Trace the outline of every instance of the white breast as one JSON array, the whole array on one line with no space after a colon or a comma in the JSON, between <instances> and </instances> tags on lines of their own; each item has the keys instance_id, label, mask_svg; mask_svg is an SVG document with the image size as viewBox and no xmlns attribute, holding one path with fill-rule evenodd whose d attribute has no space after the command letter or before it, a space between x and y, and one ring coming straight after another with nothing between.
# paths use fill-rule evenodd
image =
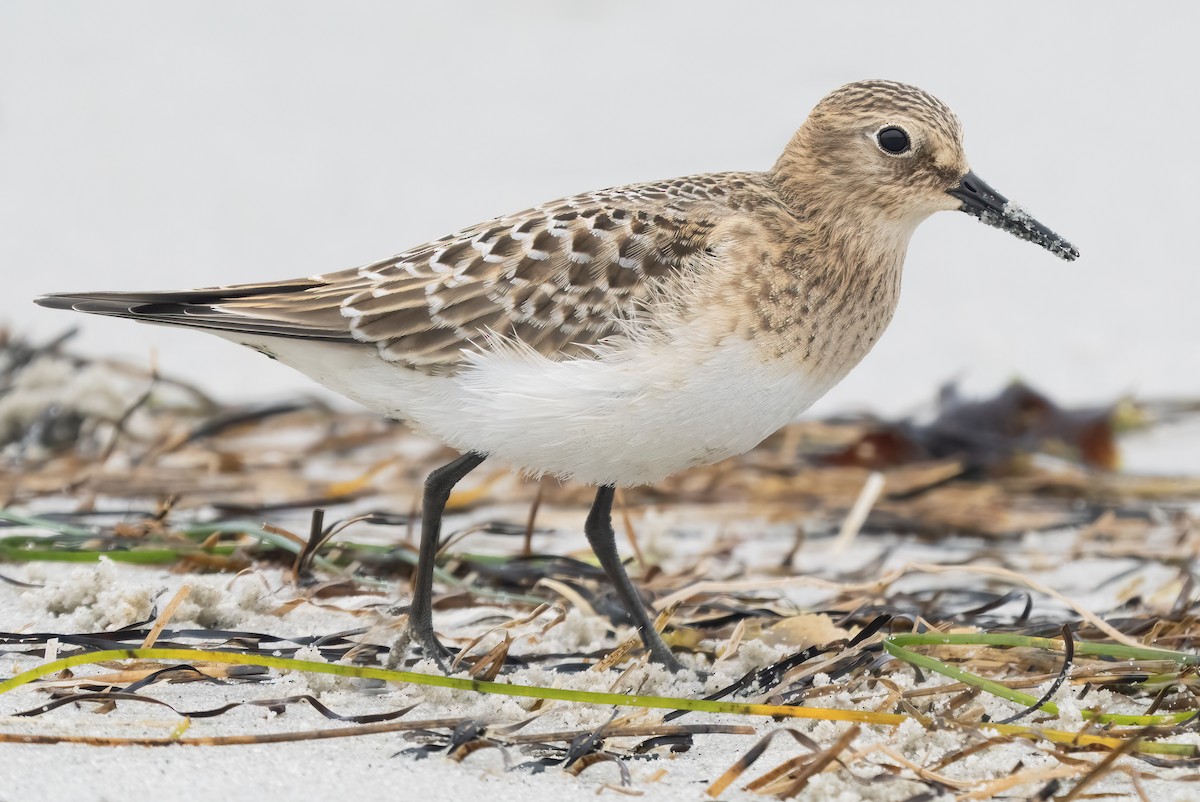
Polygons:
<instances>
[{"instance_id":1,"label":"white breast","mask_svg":"<svg viewBox=\"0 0 1200 802\"><path fill-rule=\"evenodd\" d=\"M370 350L310 341L275 339L250 342L243 336L229 338L264 350L330 388L386 416L397 418L459 450L484 453L532 475L549 474L593 484L633 485L651 483L687 467L712 463L749 450L792 419L828 390L836 378L813 382L789 360L764 362L752 343L731 335L713 339L683 329L667 340L627 344L622 350L607 349L597 358L551 361L528 349L510 347L469 353L467 366L452 376L428 376L381 360Z\"/></svg>"}]
</instances>

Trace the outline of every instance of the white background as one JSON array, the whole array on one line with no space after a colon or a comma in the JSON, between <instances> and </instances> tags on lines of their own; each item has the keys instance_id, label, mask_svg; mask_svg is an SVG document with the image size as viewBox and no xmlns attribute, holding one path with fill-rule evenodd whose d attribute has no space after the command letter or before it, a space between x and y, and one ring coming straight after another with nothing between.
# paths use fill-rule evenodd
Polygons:
<instances>
[{"instance_id":1,"label":"white background","mask_svg":"<svg viewBox=\"0 0 1200 802\"><path fill-rule=\"evenodd\" d=\"M576 191L695 172L767 168L814 103L830 89L857 78L882 77L917 83L952 104L966 125L968 152L977 173L1077 244L1084 257L1072 265L955 212L938 215L920 228L909 251L903 300L891 329L874 352L814 413L863 406L896 411L928 398L940 381L957 376L984 391L1017 374L1069 400L1107 400L1115 394L1200 395L1200 320L1196 312L1200 273L1192 246L1200 187L1200 133L1194 36L1200 22L1197 4L1083 2L927 3L526 2L520 3L49 3L8 1L0 7L0 320L40 338L79 324L89 352L120 352L199 379L224 398L312 391L300 375L205 335L39 309L29 298L55 290L179 288L305 275L372 261L476 221Z\"/></svg>"}]
</instances>

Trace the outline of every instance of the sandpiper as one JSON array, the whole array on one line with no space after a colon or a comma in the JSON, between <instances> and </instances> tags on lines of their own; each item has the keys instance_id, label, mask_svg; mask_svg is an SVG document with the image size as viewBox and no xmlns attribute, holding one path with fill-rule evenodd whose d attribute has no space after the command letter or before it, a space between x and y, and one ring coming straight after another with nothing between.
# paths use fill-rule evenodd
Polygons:
<instances>
[{"instance_id":1,"label":"sandpiper","mask_svg":"<svg viewBox=\"0 0 1200 802\"><path fill-rule=\"evenodd\" d=\"M463 454L427 477L420 545L407 631L429 656L444 664L446 652L434 633L431 608L433 570L445 504L454 485L489 457L533 476L549 474L598 486L585 534L654 660L674 670L680 665L660 638L617 553L610 517L615 487L652 483L671 473L745 452L802 412L846 375L881 336L897 304L906 247L917 224L938 210L961 210L1071 261L1078 251L974 175L964 155L960 122L946 105L917 87L874 79L842 86L820 101L768 171L712 173L583 193L484 222L364 267L297 279L185 291L62 293L36 299L45 306L202 329L257 350L385 416L401 420Z\"/></svg>"}]
</instances>

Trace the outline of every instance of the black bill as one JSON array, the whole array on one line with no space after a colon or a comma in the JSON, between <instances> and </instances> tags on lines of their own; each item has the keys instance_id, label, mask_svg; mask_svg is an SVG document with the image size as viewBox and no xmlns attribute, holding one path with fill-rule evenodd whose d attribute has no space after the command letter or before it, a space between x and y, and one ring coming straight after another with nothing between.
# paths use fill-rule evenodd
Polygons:
<instances>
[{"instance_id":1,"label":"black bill","mask_svg":"<svg viewBox=\"0 0 1200 802\"><path fill-rule=\"evenodd\" d=\"M1079 252L1072 244L1036 220L1019 206L1010 202L969 170L956 188L948 190L948 194L963 200L961 210L978 218L986 224L1006 231L1022 239L1036 243L1069 262L1079 257Z\"/></svg>"}]
</instances>

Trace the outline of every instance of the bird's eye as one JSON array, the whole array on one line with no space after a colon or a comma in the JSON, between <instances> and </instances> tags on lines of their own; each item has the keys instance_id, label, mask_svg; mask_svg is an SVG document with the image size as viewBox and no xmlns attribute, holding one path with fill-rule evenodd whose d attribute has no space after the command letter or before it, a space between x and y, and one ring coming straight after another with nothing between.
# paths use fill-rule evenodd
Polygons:
<instances>
[{"instance_id":1,"label":"bird's eye","mask_svg":"<svg viewBox=\"0 0 1200 802\"><path fill-rule=\"evenodd\" d=\"M885 152L895 155L903 154L911 149L911 141L909 136L902 128L895 126L887 126L878 131L876 138L879 145Z\"/></svg>"}]
</instances>

